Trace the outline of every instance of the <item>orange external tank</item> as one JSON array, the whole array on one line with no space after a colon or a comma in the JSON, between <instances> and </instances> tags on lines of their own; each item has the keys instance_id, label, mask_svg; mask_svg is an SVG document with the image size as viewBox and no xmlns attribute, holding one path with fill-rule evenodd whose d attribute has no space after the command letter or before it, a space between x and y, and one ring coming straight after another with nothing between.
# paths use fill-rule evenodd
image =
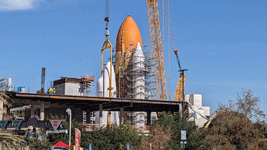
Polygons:
<instances>
[{"instance_id":1,"label":"orange external tank","mask_svg":"<svg viewBox=\"0 0 267 150\"><path fill-rule=\"evenodd\" d=\"M124 20L120 27L117 35L116 44L116 50L115 67L116 81L117 83L118 97L125 97L120 95L126 95L120 93L123 92L119 89L124 89L125 93L126 92L124 87L122 87L122 83L127 82L123 79L122 79L125 72L127 72L128 64L131 59L133 51L135 51L138 41L140 44L142 48L142 41L140 32L138 27L136 23L131 16L128 15Z\"/></svg>"}]
</instances>

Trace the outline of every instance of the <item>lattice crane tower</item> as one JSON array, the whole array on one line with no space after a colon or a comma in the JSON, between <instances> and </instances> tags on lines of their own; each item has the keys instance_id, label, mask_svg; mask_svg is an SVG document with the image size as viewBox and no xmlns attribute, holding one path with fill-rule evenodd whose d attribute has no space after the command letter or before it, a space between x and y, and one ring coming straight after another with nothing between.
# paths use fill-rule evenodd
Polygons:
<instances>
[{"instance_id":1,"label":"lattice crane tower","mask_svg":"<svg viewBox=\"0 0 267 150\"><path fill-rule=\"evenodd\" d=\"M150 36L151 46L151 50L154 64L153 72L155 75L155 81L156 95L157 99L162 100L167 100L167 96L166 81L165 77L164 60L163 50L162 43L160 25L159 14L158 5L158 1L156 0L147 0L147 8L149 27Z\"/></svg>"}]
</instances>

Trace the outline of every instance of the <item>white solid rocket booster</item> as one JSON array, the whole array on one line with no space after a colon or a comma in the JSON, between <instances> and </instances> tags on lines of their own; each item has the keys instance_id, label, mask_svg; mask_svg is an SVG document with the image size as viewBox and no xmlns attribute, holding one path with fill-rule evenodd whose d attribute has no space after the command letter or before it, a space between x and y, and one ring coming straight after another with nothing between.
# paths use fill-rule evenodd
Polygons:
<instances>
[{"instance_id":1,"label":"white solid rocket booster","mask_svg":"<svg viewBox=\"0 0 267 150\"><path fill-rule=\"evenodd\" d=\"M145 99L145 58L141 47L139 42L138 41L137 47L134 53L133 54L133 64L134 68L133 69L136 74L133 77L135 93L133 94L135 94L134 98L137 99Z\"/></svg>"},{"instance_id":2,"label":"white solid rocket booster","mask_svg":"<svg viewBox=\"0 0 267 150\"><path fill-rule=\"evenodd\" d=\"M113 69L112 70L112 88L113 86L112 93L112 97L115 98L116 98L116 87L115 76L115 72L113 66L110 68L110 63L109 61L105 66L103 73L99 79L98 79L96 87L96 96L99 97L103 97L103 88L104 90L104 97L109 97L109 93L108 86L109 88L109 83L110 75L109 77L110 71L110 69ZM119 116L117 111L112 111L111 114L111 124L114 124L119 125ZM102 111L102 125L104 126L108 125L107 124L108 111ZM100 111L96 112L96 124L100 124L100 117L99 112ZM103 86L103 82L104 80L104 84ZM104 85L104 89L103 87Z\"/></svg>"},{"instance_id":3,"label":"white solid rocket booster","mask_svg":"<svg viewBox=\"0 0 267 150\"><path fill-rule=\"evenodd\" d=\"M145 99L145 58L141 47L139 42L138 41L137 47L134 53L133 54L133 70L135 74L134 76L133 74L133 80L134 94L134 98L137 99ZM138 126L145 126L145 120L146 112L134 112L135 120L135 125Z\"/></svg>"}]
</instances>

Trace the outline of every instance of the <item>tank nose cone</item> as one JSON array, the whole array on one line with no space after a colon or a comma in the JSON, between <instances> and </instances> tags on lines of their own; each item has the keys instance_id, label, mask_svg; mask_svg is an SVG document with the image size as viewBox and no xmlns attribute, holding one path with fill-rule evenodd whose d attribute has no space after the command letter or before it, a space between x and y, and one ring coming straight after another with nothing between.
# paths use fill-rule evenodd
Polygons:
<instances>
[{"instance_id":1,"label":"tank nose cone","mask_svg":"<svg viewBox=\"0 0 267 150\"><path fill-rule=\"evenodd\" d=\"M138 27L136 23L130 15L128 15L125 19L121 25L117 35L116 46L116 52L127 51L131 50L136 49L136 46L138 42L139 42L142 47L142 41L140 32Z\"/></svg>"}]
</instances>

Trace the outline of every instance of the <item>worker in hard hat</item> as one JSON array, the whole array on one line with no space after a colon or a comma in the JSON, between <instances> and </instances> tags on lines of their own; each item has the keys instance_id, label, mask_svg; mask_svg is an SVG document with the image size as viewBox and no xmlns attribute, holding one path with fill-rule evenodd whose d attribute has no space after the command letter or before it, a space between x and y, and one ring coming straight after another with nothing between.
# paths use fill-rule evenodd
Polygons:
<instances>
[{"instance_id":1,"label":"worker in hard hat","mask_svg":"<svg viewBox=\"0 0 267 150\"><path fill-rule=\"evenodd\" d=\"M51 94L55 94L55 88L50 87L48 90L48 93Z\"/></svg>"}]
</instances>

